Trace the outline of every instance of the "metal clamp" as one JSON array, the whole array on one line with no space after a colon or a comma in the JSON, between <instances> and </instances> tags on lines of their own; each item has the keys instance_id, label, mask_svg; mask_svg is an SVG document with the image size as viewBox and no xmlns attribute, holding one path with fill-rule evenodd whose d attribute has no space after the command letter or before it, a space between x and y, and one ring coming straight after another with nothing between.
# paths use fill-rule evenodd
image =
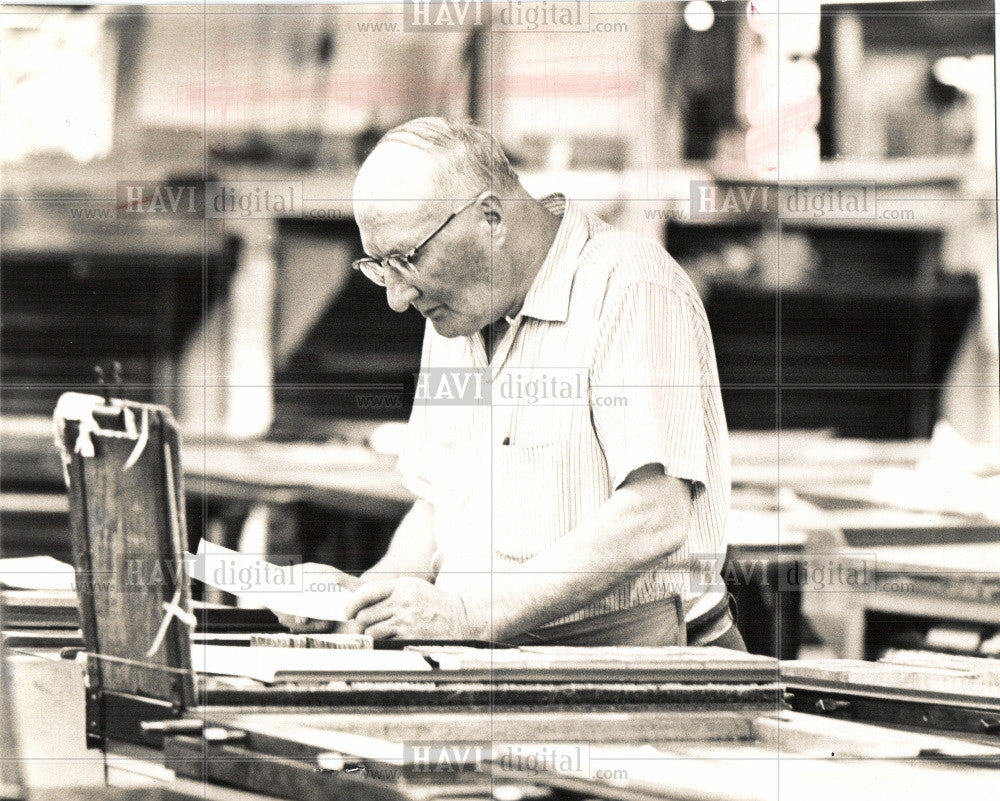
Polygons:
<instances>
[{"instance_id":1,"label":"metal clamp","mask_svg":"<svg viewBox=\"0 0 1000 801\"><path fill-rule=\"evenodd\" d=\"M825 714L830 713L845 712L850 710L853 704L849 701L834 699L821 699L816 702L815 707L817 712Z\"/></svg>"},{"instance_id":2,"label":"metal clamp","mask_svg":"<svg viewBox=\"0 0 1000 801\"><path fill-rule=\"evenodd\" d=\"M981 718L979 722L982 730L984 733L992 735L1000 735L1000 718Z\"/></svg>"},{"instance_id":3,"label":"metal clamp","mask_svg":"<svg viewBox=\"0 0 1000 801\"><path fill-rule=\"evenodd\" d=\"M163 720L141 721L139 725L141 730L147 734L157 733L165 735L172 734L197 733L204 729L204 721L196 718L183 718L179 719L169 719Z\"/></svg>"}]
</instances>

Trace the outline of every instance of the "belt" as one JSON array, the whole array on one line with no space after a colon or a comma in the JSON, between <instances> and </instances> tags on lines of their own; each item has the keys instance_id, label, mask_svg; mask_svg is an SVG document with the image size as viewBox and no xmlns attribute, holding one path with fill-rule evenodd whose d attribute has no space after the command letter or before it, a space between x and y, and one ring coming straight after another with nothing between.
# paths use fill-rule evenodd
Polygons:
<instances>
[{"instance_id":1,"label":"belt","mask_svg":"<svg viewBox=\"0 0 1000 801\"><path fill-rule=\"evenodd\" d=\"M730 596L727 591L712 607L687 623L687 645L699 645L715 639L726 631L734 624L730 611Z\"/></svg>"}]
</instances>

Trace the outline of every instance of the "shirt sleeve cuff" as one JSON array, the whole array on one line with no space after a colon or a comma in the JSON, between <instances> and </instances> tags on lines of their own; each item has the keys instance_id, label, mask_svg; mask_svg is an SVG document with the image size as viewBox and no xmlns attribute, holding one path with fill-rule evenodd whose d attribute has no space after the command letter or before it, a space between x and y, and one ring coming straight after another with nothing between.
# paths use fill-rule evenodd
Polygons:
<instances>
[{"instance_id":1,"label":"shirt sleeve cuff","mask_svg":"<svg viewBox=\"0 0 1000 801\"><path fill-rule=\"evenodd\" d=\"M612 490L617 490L630 474L634 471L649 464L657 464L663 467L665 475L675 478L702 484L707 484L707 472L703 463L696 459L692 459L681 462L675 459L671 459L661 454L649 453L647 454L638 454L614 469L611 478Z\"/></svg>"}]
</instances>

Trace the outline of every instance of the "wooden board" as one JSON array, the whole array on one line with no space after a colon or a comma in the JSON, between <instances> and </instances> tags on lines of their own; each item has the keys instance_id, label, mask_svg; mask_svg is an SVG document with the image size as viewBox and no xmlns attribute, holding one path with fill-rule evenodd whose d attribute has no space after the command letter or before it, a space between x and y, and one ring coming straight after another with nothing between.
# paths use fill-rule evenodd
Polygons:
<instances>
[{"instance_id":1,"label":"wooden board","mask_svg":"<svg viewBox=\"0 0 1000 801\"><path fill-rule=\"evenodd\" d=\"M790 688L800 687L827 688L843 693L855 692L876 693L887 698L903 698L1000 710L1000 660L926 653L923 658L902 656L899 651L892 662L874 662L840 659L783 662L781 666L781 680Z\"/></svg>"},{"instance_id":2,"label":"wooden board","mask_svg":"<svg viewBox=\"0 0 1000 801\"><path fill-rule=\"evenodd\" d=\"M267 671L267 683L279 681L336 681L356 683L427 683L445 685L540 683L569 687L575 684L668 684L678 685L711 684L723 686L775 683L779 663L773 658L711 647L600 647L524 646L517 648L476 648L460 646L409 646L403 651L376 650L342 654L344 666L352 663L348 660L364 658L353 668L336 669L337 654L310 653L310 649L216 647L230 662L217 672L260 677L251 664L256 660L282 659L284 669ZM397 658L404 656L427 667L421 671L397 667ZM303 670L293 669L296 658L302 661ZM328 667L308 666L317 660ZM213 671L208 662L200 671Z\"/></svg>"},{"instance_id":3,"label":"wooden board","mask_svg":"<svg viewBox=\"0 0 1000 801\"><path fill-rule=\"evenodd\" d=\"M0 598L4 607L4 627L27 628L31 627L76 629L80 626L77 597L75 593L70 591L60 591L14 590L0 590Z\"/></svg>"},{"instance_id":4,"label":"wooden board","mask_svg":"<svg viewBox=\"0 0 1000 801\"><path fill-rule=\"evenodd\" d=\"M362 711L381 716L388 708L399 712L433 709L446 713L451 711L482 712L520 709L634 711L693 709L724 711L746 708L773 709L781 705L782 689L778 683L744 684L721 684L635 683L584 681L577 682L535 681L506 682L493 680L452 682L374 680L368 675L365 680L288 684L269 687L248 680L225 677L205 677L199 684L199 697L205 708L218 709L224 707L238 710L291 708L300 709Z\"/></svg>"},{"instance_id":5,"label":"wooden board","mask_svg":"<svg viewBox=\"0 0 1000 801\"><path fill-rule=\"evenodd\" d=\"M66 462L70 501L72 542L83 633L91 658L89 670L93 688L99 692L117 692L184 704L194 702L194 686L191 672L189 628L176 617L171 619L159 647L150 655L168 604L175 602L183 610L190 610L190 590L181 559L186 539L183 486L177 425L166 407L120 401L107 406L98 398L76 395L57 411L57 425Z\"/></svg>"},{"instance_id":6,"label":"wooden board","mask_svg":"<svg viewBox=\"0 0 1000 801\"><path fill-rule=\"evenodd\" d=\"M601 711L521 711L495 710L483 712L395 712L387 708L378 716L337 712L225 714L213 710L206 713L208 724L246 732L253 747L286 756L346 750L354 743L348 738L359 738L355 741L365 746L368 738L396 743L469 742L570 742L583 741L604 743L662 741L745 741L753 738L752 722L761 710Z\"/></svg>"}]
</instances>

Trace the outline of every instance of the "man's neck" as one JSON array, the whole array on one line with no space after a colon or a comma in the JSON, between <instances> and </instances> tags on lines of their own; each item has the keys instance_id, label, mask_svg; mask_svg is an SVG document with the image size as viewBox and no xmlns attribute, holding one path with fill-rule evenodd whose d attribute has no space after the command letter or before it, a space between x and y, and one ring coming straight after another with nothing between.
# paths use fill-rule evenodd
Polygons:
<instances>
[{"instance_id":1,"label":"man's neck","mask_svg":"<svg viewBox=\"0 0 1000 801\"><path fill-rule=\"evenodd\" d=\"M556 238L561 222L561 218L551 213L538 200L524 205L523 215L512 228L520 234L525 234L517 240L513 249L513 262L515 273L515 294L512 302L499 318L516 316L522 307L529 291L548 255Z\"/></svg>"},{"instance_id":2,"label":"man's neck","mask_svg":"<svg viewBox=\"0 0 1000 801\"><path fill-rule=\"evenodd\" d=\"M481 334L482 335L488 359L491 363L496 352L497 346L509 329L509 325L505 317L501 317L496 321L482 329Z\"/></svg>"},{"instance_id":3,"label":"man's neck","mask_svg":"<svg viewBox=\"0 0 1000 801\"><path fill-rule=\"evenodd\" d=\"M555 241L562 219L553 214L537 201L524 204L522 214L512 221L511 230L524 234L516 242L512 250L512 258L514 295L512 300L493 322L481 330L488 357L491 362L498 344L509 329L508 318L513 318L519 313L531 288Z\"/></svg>"}]
</instances>

